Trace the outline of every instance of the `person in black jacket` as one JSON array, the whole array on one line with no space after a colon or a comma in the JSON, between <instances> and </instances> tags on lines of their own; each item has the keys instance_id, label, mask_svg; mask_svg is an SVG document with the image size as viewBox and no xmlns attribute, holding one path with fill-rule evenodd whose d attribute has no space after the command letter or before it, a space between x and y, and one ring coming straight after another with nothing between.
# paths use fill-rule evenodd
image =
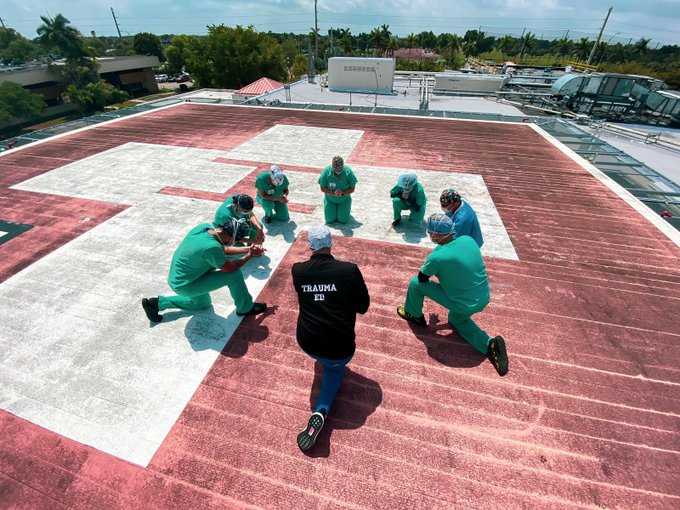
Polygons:
<instances>
[{"instance_id":1,"label":"person in black jacket","mask_svg":"<svg viewBox=\"0 0 680 510\"><path fill-rule=\"evenodd\" d=\"M357 313L364 314L368 310L370 299L362 274L356 264L337 260L331 254L331 232L325 225L308 230L308 244L313 253L308 261L295 263L292 269L293 283L298 296L299 310L297 325L297 341L304 352L319 362L323 367L321 388L306 428L298 435L297 442L302 452L312 448L323 425L344 377L347 365L355 353L355 322Z\"/></svg>"}]
</instances>

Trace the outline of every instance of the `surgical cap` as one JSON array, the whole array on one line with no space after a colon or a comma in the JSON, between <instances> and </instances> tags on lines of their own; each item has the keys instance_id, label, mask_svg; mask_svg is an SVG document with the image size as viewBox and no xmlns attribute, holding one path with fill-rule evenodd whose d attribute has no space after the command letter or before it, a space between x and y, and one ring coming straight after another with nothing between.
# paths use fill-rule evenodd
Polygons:
<instances>
[{"instance_id":1,"label":"surgical cap","mask_svg":"<svg viewBox=\"0 0 680 510\"><path fill-rule=\"evenodd\" d=\"M330 230L324 225L312 227L308 230L308 241L309 247L312 251L316 251L325 248L330 248L332 243L332 239Z\"/></svg>"},{"instance_id":2,"label":"surgical cap","mask_svg":"<svg viewBox=\"0 0 680 510\"><path fill-rule=\"evenodd\" d=\"M431 215L428 219L427 224L427 231L430 233L440 234L444 235L449 234L455 234L455 227L453 222L449 216L445 214L441 213L436 213Z\"/></svg>"},{"instance_id":3,"label":"surgical cap","mask_svg":"<svg viewBox=\"0 0 680 510\"><path fill-rule=\"evenodd\" d=\"M398 180L397 185L405 190L410 190L416 185L417 177L415 173L401 174Z\"/></svg>"},{"instance_id":4,"label":"surgical cap","mask_svg":"<svg viewBox=\"0 0 680 510\"><path fill-rule=\"evenodd\" d=\"M284 181L284 174L280 167L276 165L272 165L270 171L272 180L275 185L281 185Z\"/></svg>"}]
</instances>

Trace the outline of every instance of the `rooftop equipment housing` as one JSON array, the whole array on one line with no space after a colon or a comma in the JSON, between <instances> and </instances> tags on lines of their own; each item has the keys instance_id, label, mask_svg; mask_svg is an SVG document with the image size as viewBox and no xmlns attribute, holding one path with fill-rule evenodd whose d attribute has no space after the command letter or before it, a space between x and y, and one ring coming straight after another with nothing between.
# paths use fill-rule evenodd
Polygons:
<instances>
[{"instance_id":1,"label":"rooftop equipment housing","mask_svg":"<svg viewBox=\"0 0 680 510\"><path fill-rule=\"evenodd\" d=\"M395 60L390 58L335 57L328 59L328 89L333 92L352 92L376 94L393 94L393 87L395 67Z\"/></svg>"},{"instance_id":2,"label":"rooftop equipment housing","mask_svg":"<svg viewBox=\"0 0 680 510\"><path fill-rule=\"evenodd\" d=\"M459 72L435 73L435 84L434 93L463 92L473 93L497 92L507 83L508 77L504 75L478 74L470 74Z\"/></svg>"}]
</instances>

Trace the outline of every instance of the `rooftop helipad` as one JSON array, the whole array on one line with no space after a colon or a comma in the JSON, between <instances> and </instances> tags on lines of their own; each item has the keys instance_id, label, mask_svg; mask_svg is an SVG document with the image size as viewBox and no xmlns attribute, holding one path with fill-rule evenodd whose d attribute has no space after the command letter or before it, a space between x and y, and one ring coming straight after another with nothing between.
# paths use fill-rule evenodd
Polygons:
<instances>
[{"instance_id":1,"label":"rooftop helipad","mask_svg":"<svg viewBox=\"0 0 680 510\"><path fill-rule=\"evenodd\" d=\"M676 234L620 188L533 125L216 105L179 104L8 151L0 156L0 507L53 508L515 508L622 507L677 508L680 502L680 256ZM296 235L322 218L317 172L339 152L359 176L351 224L335 231L335 255L358 263L367 279L372 301L368 314L357 319L357 351L333 414L311 456L301 454L294 437L309 415L311 389L319 384L311 362L295 342L296 300L289 276L292 263L309 255ZM432 246L421 231L390 229L389 188L404 169L418 173L429 197L428 211L435 212L440 188L454 185L478 211L486 240L484 251L492 285L492 304L477 317L484 328L507 339L511 371L504 379L447 326L443 309L428 302L429 330L411 329L395 315L409 281ZM140 297L166 291L165 278L174 247L192 225L211 219L221 199L236 191L252 191L255 174L273 163L281 165L291 181L291 223L269 230L266 258L251 261L245 270L250 291L273 306L263 317L240 321L226 290L214 293L215 310L191 315L175 314L151 328L139 305Z\"/></svg>"}]
</instances>

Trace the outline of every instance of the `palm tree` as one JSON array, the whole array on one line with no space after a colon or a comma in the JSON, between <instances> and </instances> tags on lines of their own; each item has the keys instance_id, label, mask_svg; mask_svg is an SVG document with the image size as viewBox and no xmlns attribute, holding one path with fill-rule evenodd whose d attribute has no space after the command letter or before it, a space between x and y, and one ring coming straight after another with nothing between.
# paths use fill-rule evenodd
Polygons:
<instances>
[{"instance_id":1,"label":"palm tree","mask_svg":"<svg viewBox=\"0 0 680 510\"><path fill-rule=\"evenodd\" d=\"M38 42L46 48L59 50L60 55L68 59L78 59L89 56L89 52L80 33L74 27L70 26L70 21L62 15L58 14L53 18L46 16L41 16L42 24L37 28L38 38Z\"/></svg>"},{"instance_id":2,"label":"palm tree","mask_svg":"<svg viewBox=\"0 0 680 510\"><path fill-rule=\"evenodd\" d=\"M350 28L340 29L339 28L338 33L339 41L345 55L351 55L353 51L353 42Z\"/></svg>"},{"instance_id":3,"label":"palm tree","mask_svg":"<svg viewBox=\"0 0 680 510\"><path fill-rule=\"evenodd\" d=\"M519 55L520 60L524 53L534 47L537 41L535 35L530 32L528 32L521 38L522 44Z\"/></svg>"},{"instance_id":4,"label":"palm tree","mask_svg":"<svg viewBox=\"0 0 680 510\"><path fill-rule=\"evenodd\" d=\"M496 48L505 54L510 54L513 50L515 46L515 38L509 35L505 35L498 39L496 43Z\"/></svg>"},{"instance_id":5,"label":"palm tree","mask_svg":"<svg viewBox=\"0 0 680 510\"><path fill-rule=\"evenodd\" d=\"M398 41L396 37L392 36L389 40L386 46L385 56L390 57L394 56L394 50L398 49L399 45Z\"/></svg>"},{"instance_id":6,"label":"palm tree","mask_svg":"<svg viewBox=\"0 0 680 510\"><path fill-rule=\"evenodd\" d=\"M415 34L411 33L406 37L406 44L408 48L413 48L417 42L417 37Z\"/></svg>"},{"instance_id":7,"label":"palm tree","mask_svg":"<svg viewBox=\"0 0 680 510\"><path fill-rule=\"evenodd\" d=\"M590 53L592 48L592 44L587 37L581 37L574 47L577 58L580 60L584 60L587 59Z\"/></svg>"},{"instance_id":8,"label":"palm tree","mask_svg":"<svg viewBox=\"0 0 680 510\"><path fill-rule=\"evenodd\" d=\"M649 50L648 45L651 40L651 39L640 38L635 44L634 42L633 48L634 52L639 55L643 55Z\"/></svg>"},{"instance_id":9,"label":"palm tree","mask_svg":"<svg viewBox=\"0 0 680 510\"><path fill-rule=\"evenodd\" d=\"M381 27L377 27L372 30L370 34L370 39L373 46L377 54L383 54L387 49L391 39L391 33L388 25L383 24Z\"/></svg>"}]
</instances>

